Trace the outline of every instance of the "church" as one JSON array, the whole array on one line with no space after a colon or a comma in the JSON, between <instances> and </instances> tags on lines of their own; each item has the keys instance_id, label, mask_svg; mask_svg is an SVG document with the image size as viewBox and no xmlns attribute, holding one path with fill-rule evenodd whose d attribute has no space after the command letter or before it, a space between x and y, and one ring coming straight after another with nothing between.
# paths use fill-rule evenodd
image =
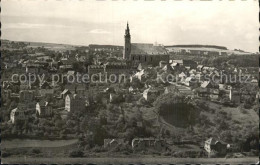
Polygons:
<instances>
[{"instance_id":1,"label":"church","mask_svg":"<svg viewBox=\"0 0 260 165\"><path fill-rule=\"evenodd\" d=\"M125 39L123 54L123 58L126 60L131 61L134 63L140 63L144 65L158 66L160 61L164 61L168 63L169 61L169 55L166 49L162 46L152 45L154 44L148 43L131 43L131 38L130 31L128 23L127 22L127 27L125 31L124 39Z\"/></svg>"}]
</instances>

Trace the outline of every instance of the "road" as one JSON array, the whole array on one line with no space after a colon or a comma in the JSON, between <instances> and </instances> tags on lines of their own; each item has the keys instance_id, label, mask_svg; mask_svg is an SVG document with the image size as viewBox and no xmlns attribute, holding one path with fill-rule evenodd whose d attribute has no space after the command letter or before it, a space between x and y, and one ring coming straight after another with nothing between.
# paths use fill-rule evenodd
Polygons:
<instances>
[{"instance_id":1,"label":"road","mask_svg":"<svg viewBox=\"0 0 260 165\"><path fill-rule=\"evenodd\" d=\"M179 163L186 164L215 164L219 163L224 164L255 164L259 161L259 157L241 158L188 158L174 158L170 157L166 158L167 157L161 158L163 157L144 157L120 158L114 158L110 157L108 158L6 158L2 159L2 163L7 164L12 164L16 163L23 164L55 164L53 163L60 164L90 164L88 163L95 164L111 164L115 165L124 164L177 164L175 163L181 164Z\"/></svg>"}]
</instances>

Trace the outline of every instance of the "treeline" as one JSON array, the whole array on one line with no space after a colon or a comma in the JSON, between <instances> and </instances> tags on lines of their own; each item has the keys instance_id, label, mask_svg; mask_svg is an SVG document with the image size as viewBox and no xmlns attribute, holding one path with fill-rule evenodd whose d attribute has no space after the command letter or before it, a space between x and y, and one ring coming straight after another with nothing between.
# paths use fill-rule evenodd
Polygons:
<instances>
[{"instance_id":1,"label":"treeline","mask_svg":"<svg viewBox=\"0 0 260 165\"><path fill-rule=\"evenodd\" d=\"M231 55L231 56L222 57L210 58L203 59L201 62L201 64L208 66L212 66L217 67L228 65L232 65L236 67L258 67L259 65L259 57L258 55L242 56Z\"/></svg>"},{"instance_id":2,"label":"treeline","mask_svg":"<svg viewBox=\"0 0 260 165\"><path fill-rule=\"evenodd\" d=\"M227 48L223 46L209 45L174 45L170 46L164 46L167 47L178 47L193 48L213 48L227 50Z\"/></svg>"}]
</instances>

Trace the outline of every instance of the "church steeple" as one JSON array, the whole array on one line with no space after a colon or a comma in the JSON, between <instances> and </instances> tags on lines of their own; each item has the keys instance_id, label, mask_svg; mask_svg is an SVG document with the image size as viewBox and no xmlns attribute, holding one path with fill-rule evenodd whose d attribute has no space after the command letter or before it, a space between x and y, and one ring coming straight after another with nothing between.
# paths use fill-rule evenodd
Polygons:
<instances>
[{"instance_id":1,"label":"church steeple","mask_svg":"<svg viewBox=\"0 0 260 165\"><path fill-rule=\"evenodd\" d=\"M126 37L131 37L130 32L129 25L127 21L127 27L125 31L125 37L128 36Z\"/></svg>"},{"instance_id":2,"label":"church steeple","mask_svg":"<svg viewBox=\"0 0 260 165\"><path fill-rule=\"evenodd\" d=\"M124 59L128 59L128 60L130 59L131 45L131 38L129 26L128 22L127 21L127 26L125 30L124 40L125 38L124 48L123 57Z\"/></svg>"}]
</instances>

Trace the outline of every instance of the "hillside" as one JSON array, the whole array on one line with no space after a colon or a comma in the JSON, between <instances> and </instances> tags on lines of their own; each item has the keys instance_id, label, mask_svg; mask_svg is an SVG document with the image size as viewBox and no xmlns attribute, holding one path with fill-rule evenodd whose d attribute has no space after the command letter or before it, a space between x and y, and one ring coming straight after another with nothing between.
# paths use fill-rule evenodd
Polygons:
<instances>
[{"instance_id":1,"label":"hillside","mask_svg":"<svg viewBox=\"0 0 260 165\"><path fill-rule=\"evenodd\" d=\"M239 146L241 146L236 149L241 149L248 150L252 139L258 137L254 132L255 130L256 134L259 128L257 124L259 121L258 115L254 109L246 109L239 107L226 107L222 105L207 101L197 100L195 104L199 105L198 107L194 107L193 111L199 112L193 116L191 116L195 118L195 122L189 126L190 121L184 118L179 115L176 116L176 110L177 106L173 105L172 107L172 111L165 114L160 115L161 120L164 124L164 129L168 130L171 134L177 137L179 136L183 139L189 140L201 143L208 137L215 137L227 143ZM178 120L182 120L182 124L186 122L186 127L180 126L178 124ZM177 109L178 111L183 109Z\"/></svg>"}]
</instances>

